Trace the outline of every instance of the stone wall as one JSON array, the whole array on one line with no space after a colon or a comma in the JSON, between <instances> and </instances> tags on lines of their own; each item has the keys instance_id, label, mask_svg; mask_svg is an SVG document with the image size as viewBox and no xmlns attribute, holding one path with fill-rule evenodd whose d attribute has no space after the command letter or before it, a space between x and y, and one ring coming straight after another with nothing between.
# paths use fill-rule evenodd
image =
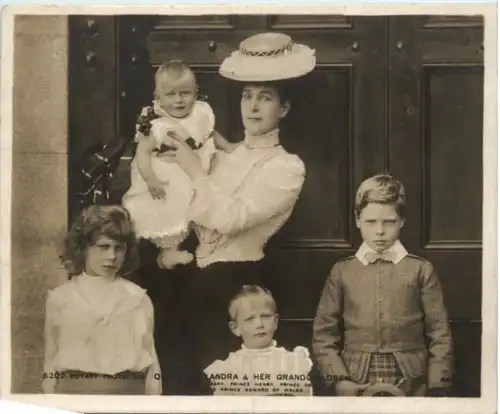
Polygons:
<instances>
[{"instance_id":1,"label":"stone wall","mask_svg":"<svg viewBox=\"0 0 500 414\"><path fill-rule=\"evenodd\" d=\"M59 246L67 226L67 164L68 160L67 117L68 108L67 101L68 32L66 16L19 16L15 17L14 42L13 130L12 247L11 302L12 344L12 393L36 393L41 391L44 347L43 335L44 307L47 291L65 280L67 275L58 261Z\"/></svg>"}]
</instances>

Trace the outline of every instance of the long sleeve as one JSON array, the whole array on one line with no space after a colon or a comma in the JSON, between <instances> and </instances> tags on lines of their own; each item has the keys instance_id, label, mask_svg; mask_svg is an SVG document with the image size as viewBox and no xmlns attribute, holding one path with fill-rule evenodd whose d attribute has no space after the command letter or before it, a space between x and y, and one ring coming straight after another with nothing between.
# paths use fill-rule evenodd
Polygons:
<instances>
[{"instance_id":1,"label":"long sleeve","mask_svg":"<svg viewBox=\"0 0 500 414\"><path fill-rule=\"evenodd\" d=\"M147 346L152 358L152 362L148 370L146 378L145 391L146 395L161 395L162 391L161 369L158 358L154 341L154 309L150 298L146 295L143 302L144 302L145 311L147 316L147 331L146 346Z\"/></svg>"},{"instance_id":2,"label":"long sleeve","mask_svg":"<svg viewBox=\"0 0 500 414\"><path fill-rule=\"evenodd\" d=\"M190 218L199 225L226 235L236 234L266 222L276 215L287 211L293 207L300 193L305 177L305 166L297 156L286 154L279 154L255 167L235 194L226 193L208 176L194 181L195 195L190 208Z\"/></svg>"},{"instance_id":3,"label":"long sleeve","mask_svg":"<svg viewBox=\"0 0 500 414\"><path fill-rule=\"evenodd\" d=\"M45 324L44 328L45 344L44 367L44 377L42 387L44 393L54 393L56 383L54 361L58 350L56 336L57 312L58 307L55 297L51 291L49 291L46 301L45 310Z\"/></svg>"},{"instance_id":4,"label":"long sleeve","mask_svg":"<svg viewBox=\"0 0 500 414\"><path fill-rule=\"evenodd\" d=\"M430 263L426 262L423 268L423 278L421 288L421 303L424 315L424 323L426 336L429 338L429 388L444 387L451 385L451 380L453 373L453 343L448 321L448 314L444 302L441 286L438 277Z\"/></svg>"},{"instance_id":5,"label":"long sleeve","mask_svg":"<svg viewBox=\"0 0 500 414\"><path fill-rule=\"evenodd\" d=\"M313 326L313 352L318 365L319 370L323 380L326 384L330 384L334 382L336 378L343 376L348 376L348 372L344 363L341 358L339 344L342 338L340 326L343 308L342 288L340 282L340 276L339 267L337 263L333 268L327 280L319 302Z\"/></svg>"}]
</instances>

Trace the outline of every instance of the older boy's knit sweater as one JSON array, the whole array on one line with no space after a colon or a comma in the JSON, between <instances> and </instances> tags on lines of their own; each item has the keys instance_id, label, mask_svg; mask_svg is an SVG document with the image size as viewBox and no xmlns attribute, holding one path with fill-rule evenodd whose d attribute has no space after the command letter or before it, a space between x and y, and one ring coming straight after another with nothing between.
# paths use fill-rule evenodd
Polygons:
<instances>
[{"instance_id":1,"label":"older boy's knit sweater","mask_svg":"<svg viewBox=\"0 0 500 414\"><path fill-rule=\"evenodd\" d=\"M440 283L431 263L420 257L408 254L398 242L400 254L394 262L378 260L373 263L366 262L360 254L345 259L335 264L328 278L319 303L314 323L313 350L322 376L326 378L350 377L353 381L364 382L371 353L393 353L405 377L427 376L429 388L450 386L453 369L453 345ZM343 339L343 350L339 346Z\"/></svg>"}]
</instances>

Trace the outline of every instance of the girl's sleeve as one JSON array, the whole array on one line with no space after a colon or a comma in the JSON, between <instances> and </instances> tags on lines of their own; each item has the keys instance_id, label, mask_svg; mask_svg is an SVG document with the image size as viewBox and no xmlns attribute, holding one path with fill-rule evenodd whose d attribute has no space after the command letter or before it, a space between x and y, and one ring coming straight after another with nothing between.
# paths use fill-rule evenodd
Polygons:
<instances>
[{"instance_id":1,"label":"girl's sleeve","mask_svg":"<svg viewBox=\"0 0 500 414\"><path fill-rule=\"evenodd\" d=\"M57 299L53 291L49 291L46 301L45 310L45 322L44 331L45 341L44 372L42 386L44 393L54 393L56 384L55 375L55 368L54 364L56 355L58 350L56 335L56 330L58 314L58 306Z\"/></svg>"},{"instance_id":2,"label":"girl's sleeve","mask_svg":"<svg viewBox=\"0 0 500 414\"><path fill-rule=\"evenodd\" d=\"M152 362L148 370L146 378L145 391L147 395L162 395L162 389L161 370L156 350L154 339L154 308L149 296L145 295L143 302L144 309L147 320L147 338L146 345L148 349L145 350L151 354Z\"/></svg>"},{"instance_id":3,"label":"girl's sleeve","mask_svg":"<svg viewBox=\"0 0 500 414\"><path fill-rule=\"evenodd\" d=\"M288 154L280 154L266 161L255 174L251 173L248 181L244 183L242 189L235 194L230 194L226 192L211 180L210 176L203 177L193 181L195 194L190 207L190 218L197 224L220 233L229 235L238 233L268 221L275 216L293 208L297 200L305 179L305 168L303 162L296 156Z\"/></svg>"}]
</instances>

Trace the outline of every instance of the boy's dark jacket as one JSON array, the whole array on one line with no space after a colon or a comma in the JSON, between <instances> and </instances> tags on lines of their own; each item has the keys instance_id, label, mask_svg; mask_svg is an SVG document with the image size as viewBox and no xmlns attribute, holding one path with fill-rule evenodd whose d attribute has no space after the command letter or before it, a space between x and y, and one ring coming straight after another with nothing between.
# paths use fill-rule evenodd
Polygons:
<instances>
[{"instance_id":1,"label":"boy's dark jacket","mask_svg":"<svg viewBox=\"0 0 500 414\"><path fill-rule=\"evenodd\" d=\"M420 257L409 254L397 264L379 261L365 266L355 257L350 257L335 264L326 282L314 322L313 350L321 375L330 378L349 376L354 381L361 381L369 363L368 352L393 352L404 375L412 377L427 376L429 388L450 387L453 370L453 344L439 280L430 262ZM343 350L339 347L343 341Z\"/></svg>"}]
</instances>

